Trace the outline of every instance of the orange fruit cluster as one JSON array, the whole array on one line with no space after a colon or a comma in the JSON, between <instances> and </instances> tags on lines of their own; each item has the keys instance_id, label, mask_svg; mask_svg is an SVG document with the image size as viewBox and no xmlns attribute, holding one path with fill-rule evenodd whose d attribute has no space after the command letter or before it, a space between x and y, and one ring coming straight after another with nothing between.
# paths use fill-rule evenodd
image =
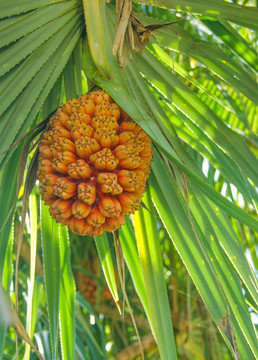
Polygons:
<instances>
[{"instance_id":1,"label":"orange fruit cluster","mask_svg":"<svg viewBox=\"0 0 258 360\"><path fill-rule=\"evenodd\" d=\"M78 99L73 99L62 105L50 120L49 125L49 130L43 133L39 145L39 152L38 177L41 187L41 195L46 204L50 206L49 210L52 217L63 225L69 225L71 231L77 234L94 236L101 235L104 231L111 232L120 228L125 222L125 215L134 213L140 204L149 174L152 157L152 151L150 139L146 134L113 100L108 94L101 90L86 94Z\"/></svg>"},{"instance_id":2,"label":"orange fruit cluster","mask_svg":"<svg viewBox=\"0 0 258 360\"><path fill-rule=\"evenodd\" d=\"M88 262L87 267L83 261L80 265L86 270L94 276L87 275L86 273L79 271L76 274L76 282L78 289L84 298L88 301L92 303L92 304L96 302L97 296L98 278L97 280L98 270L98 258L95 256L92 260ZM100 300L103 301L107 301L112 299L112 295L105 283L104 286L101 286Z\"/></svg>"}]
</instances>

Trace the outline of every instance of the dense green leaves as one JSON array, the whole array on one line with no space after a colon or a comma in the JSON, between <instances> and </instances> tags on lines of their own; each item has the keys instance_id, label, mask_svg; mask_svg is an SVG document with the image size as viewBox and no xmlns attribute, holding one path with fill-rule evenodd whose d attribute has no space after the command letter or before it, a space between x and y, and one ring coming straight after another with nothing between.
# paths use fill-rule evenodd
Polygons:
<instances>
[{"instance_id":1,"label":"dense green leaves","mask_svg":"<svg viewBox=\"0 0 258 360\"><path fill-rule=\"evenodd\" d=\"M196 41L194 37L190 37L186 31L181 30L179 26L174 30L179 34L177 34L170 30L164 29L159 31L158 42L165 47L175 51L179 51L195 59L207 67L218 76L237 89L241 89L241 92L257 104L257 98L255 94L257 90L257 86L256 82L248 72L244 70L238 62L231 58L224 52L214 45L207 42Z\"/></svg>"},{"instance_id":2,"label":"dense green leaves","mask_svg":"<svg viewBox=\"0 0 258 360\"><path fill-rule=\"evenodd\" d=\"M243 6L236 4L229 3L225 1L216 0L212 0L208 3L204 0L190 1L192 0L183 0L179 3L174 0L141 0L142 3L150 4L156 6L165 7L169 9L175 9L179 11L196 14L202 14L216 18L220 19L224 19L230 22L236 23L253 29L257 29L257 8L249 6Z\"/></svg>"},{"instance_id":3,"label":"dense green leaves","mask_svg":"<svg viewBox=\"0 0 258 360\"><path fill-rule=\"evenodd\" d=\"M166 174L155 158L153 166L153 171L155 178L151 179L152 185L151 189L154 202L175 245L195 283L205 303L217 324L225 317L228 312L227 307L230 305L231 310L236 316L237 323L232 325L237 327L240 322L240 328L244 334L249 334L249 345L255 355L256 347L255 342L255 335L252 330L252 326L239 283L221 248L219 247L215 232L217 228L216 226L214 230L206 217L202 215L194 208L188 223L186 221L186 216L181 213L188 210L181 202L177 194L176 184L174 182L174 193L172 191L173 176L170 177L170 186L167 182L169 181L168 172ZM240 334L237 334L237 343L241 344L243 357L246 352L251 352ZM195 202L198 195L198 190L192 195L190 195L189 203ZM210 219L219 217L218 212L213 212ZM228 238L224 239L224 234L220 236L220 241L227 242ZM209 210L212 212L212 205ZM228 322L232 322L231 317ZM203 228L203 232L199 231ZM254 281L254 277L250 274Z\"/></svg>"},{"instance_id":4,"label":"dense green leaves","mask_svg":"<svg viewBox=\"0 0 258 360\"><path fill-rule=\"evenodd\" d=\"M40 16L46 22L39 24L37 10L28 14L24 14L25 21L30 16L30 27L27 32L10 34L10 38L6 40L10 45L2 48L0 59L1 89L0 94L1 104L1 120L0 124L1 140L1 153L9 148L13 141L23 135L31 125L47 97L48 93L54 85L67 62L77 41L82 30L82 15L80 11L81 8L76 1L68 1L67 3L50 6L49 12ZM0 160L2 161L5 156L1 155ZM0 32L5 30L4 26ZM47 11L44 7L42 11Z\"/></svg>"},{"instance_id":5,"label":"dense green leaves","mask_svg":"<svg viewBox=\"0 0 258 360\"><path fill-rule=\"evenodd\" d=\"M244 38L240 36L236 30L227 22L218 22L213 19L205 18L200 17L201 21L217 36L237 55L241 58L249 65L250 65L255 72L257 71L257 55L254 49L246 42Z\"/></svg>"}]
</instances>

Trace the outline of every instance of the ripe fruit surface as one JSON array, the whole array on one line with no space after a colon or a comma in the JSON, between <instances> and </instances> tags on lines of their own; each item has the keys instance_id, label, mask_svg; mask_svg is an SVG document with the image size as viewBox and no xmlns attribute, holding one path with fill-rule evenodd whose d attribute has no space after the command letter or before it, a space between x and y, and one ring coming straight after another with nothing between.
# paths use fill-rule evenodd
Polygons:
<instances>
[{"instance_id":1,"label":"ripe fruit surface","mask_svg":"<svg viewBox=\"0 0 258 360\"><path fill-rule=\"evenodd\" d=\"M150 139L146 134L113 100L105 91L96 91L87 94L78 99L73 99L62 105L51 119L49 123L50 129L42 135L39 145L39 157L38 176L41 186L41 195L46 204L50 206L50 214L58 222L64 225L69 225L71 231L77 234L94 236L100 235L105 231L111 232L120 228L125 222L124 216L135 212L140 204L149 174L152 157L152 151Z\"/></svg>"}]
</instances>

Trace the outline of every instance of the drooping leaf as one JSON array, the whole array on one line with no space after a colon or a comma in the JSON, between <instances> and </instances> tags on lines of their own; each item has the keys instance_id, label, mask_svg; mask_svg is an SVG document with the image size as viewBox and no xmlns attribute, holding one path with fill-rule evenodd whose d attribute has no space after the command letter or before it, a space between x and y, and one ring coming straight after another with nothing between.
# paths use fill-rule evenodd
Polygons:
<instances>
[{"instance_id":1,"label":"drooping leaf","mask_svg":"<svg viewBox=\"0 0 258 360\"><path fill-rule=\"evenodd\" d=\"M119 307L119 302L118 304L119 299L115 275L113 262L112 260L111 253L108 240L106 233L102 234L104 235L94 237L95 242L98 252L99 257L107 283L112 294L114 300L118 307Z\"/></svg>"}]
</instances>

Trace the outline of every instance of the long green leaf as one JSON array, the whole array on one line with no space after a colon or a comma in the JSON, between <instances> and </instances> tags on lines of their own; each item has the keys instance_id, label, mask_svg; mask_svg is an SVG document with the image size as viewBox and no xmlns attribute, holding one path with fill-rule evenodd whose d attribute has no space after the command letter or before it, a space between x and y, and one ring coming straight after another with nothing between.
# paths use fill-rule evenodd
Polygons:
<instances>
[{"instance_id":1,"label":"long green leaf","mask_svg":"<svg viewBox=\"0 0 258 360\"><path fill-rule=\"evenodd\" d=\"M97 360L106 360L106 354L105 347L103 350L94 335L92 331L91 327L87 319L83 314L81 310L77 304L76 311L77 319L78 319L82 327L84 337L89 348L92 356L93 357ZM82 298L80 294L78 294L77 299L80 305L84 308L88 310L88 307L86 301Z\"/></svg>"},{"instance_id":2,"label":"long green leaf","mask_svg":"<svg viewBox=\"0 0 258 360\"><path fill-rule=\"evenodd\" d=\"M82 308L82 309L86 310L87 314L93 315L95 319L95 323L94 330L98 330L98 336L95 331L96 338L97 336L98 338L98 344L99 348L102 353L99 354L103 360L105 359L107 354L105 349L106 343L105 335L102 323L99 321L97 313L96 313L92 307L82 296L79 292L77 292L76 297L76 303L78 303ZM95 353L93 350L93 354L95 355ZM95 340L92 341L95 342Z\"/></svg>"},{"instance_id":3,"label":"long green leaf","mask_svg":"<svg viewBox=\"0 0 258 360\"><path fill-rule=\"evenodd\" d=\"M257 71L257 57L258 55L252 47L246 42L244 38L240 36L236 30L227 22L219 22L213 19L209 19L200 17L201 21L215 34L236 54L252 67L255 72Z\"/></svg>"},{"instance_id":4,"label":"long green leaf","mask_svg":"<svg viewBox=\"0 0 258 360\"><path fill-rule=\"evenodd\" d=\"M163 266L157 231L157 225L154 217L147 210L140 208L133 216L135 232L141 263L146 292L150 311L150 317L156 341L159 348L160 356L162 360L177 359L171 318L166 287L165 284ZM149 191L147 191L143 201L151 212L154 211Z\"/></svg>"},{"instance_id":5,"label":"long green leaf","mask_svg":"<svg viewBox=\"0 0 258 360\"><path fill-rule=\"evenodd\" d=\"M205 211L207 216L206 222L211 224L219 240L220 245L237 272L245 285L248 289L254 301L257 305L258 298L257 297L258 287L257 280L245 256L243 247L236 235L228 219L224 215L219 208L215 208L216 214L212 209L212 204L195 188L189 187L191 192L191 196L190 205L202 207L202 211ZM194 201L196 205L192 204ZM196 190L198 191L196 194Z\"/></svg>"},{"instance_id":6,"label":"long green leaf","mask_svg":"<svg viewBox=\"0 0 258 360\"><path fill-rule=\"evenodd\" d=\"M117 288L115 275L113 261L112 262L111 252L108 240L106 233L102 234L104 235L94 237L95 242L98 252L99 257L108 286L111 293L115 302L118 303L119 299Z\"/></svg>"},{"instance_id":7,"label":"long green leaf","mask_svg":"<svg viewBox=\"0 0 258 360\"><path fill-rule=\"evenodd\" d=\"M1 204L0 211L0 228L2 228L15 199L17 182L19 164L20 160L20 155L22 144L17 147L15 152L4 168L0 174L0 186L1 190L0 195L0 200ZM0 279L2 278L4 262L10 232L14 210L13 210L11 215L8 221L3 229L0 233ZM10 174L12 175L10 179Z\"/></svg>"},{"instance_id":8,"label":"long green leaf","mask_svg":"<svg viewBox=\"0 0 258 360\"><path fill-rule=\"evenodd\" d=\"M0 279L0 286L4 286L3 287L7 293L9 295L12 278L13 271L12 262L12 256L13 238L13 234L11 233L9 237L7 248L5 254L5 259L3 263L2 277ZM2 360L3 358L3 354L5 346L6 335L7 329L7 324L0 321L0 359Z\"/></svg>"},{"instance_id":9,"label":"long green leaf","mask_svg":"<svg viewBox=\"0 0 258 360\"><path fill-rule=\"evenodd\" d=\"M54 52L62 42L66 36L70 33L74 26L74 21L70 21L60 30L46 41L40 47L36 49L33 53L17 70L15 69L11 73L7 73L8 77L2 81L2 90L0 93L0 101L2 102L1 115L15 99L25 87L39 71L44 64L48 59ZM75 21L79 21L79 18L76 18Z\"/></svg>"},{"instance_id":10,"label":"long green leaf","mask_svg":"<svg viewBox=\"0 0 258 360\"><path fill-rule=\"evenodd\" d=\"M220 324L224 319L228 319L228 309L225 296L215 273L208 262L204 251L197 239L186 213L177 194L178 190L171 188L171 181L168 183L160 165L157 163L154 173L157 180L151 177L151 192L154 203L167 230L191 277L207 308L216 324ZM231 335L225 332L225 339L228 339L228 344L231 344L231 351L232 347Z\"/></svg>"},{"instance_id":11,"label":"long green leaf","mask_svg":"<svg viewBox=\"0 0 258 360\"><path fill-rule=\"evenodd\" d=\"M67 99L77 98L82 95L81 88L81 84L80 61L81 55L80 51L81 49L78 43L77 44L72 55L69 60L65 68L64 69L64 80L66 96ZM75 57L79 57L78 58L75 63ZM78 67L79 69L79 75L78 72ZM76 54L75 56L75 52L76 50Z\"/></svg>"},{"instance_id":12,"label":"long green leaf","mask_svg":"<svg viewBox=\"0 0 258 360\"><path fill-rule=\"evenodd\" d=\"M107 76L110 71L110 66L107 57L108 52L104 51L106 46L104 38L105 36L103 26L104 28L105 22L103 25L103 21L105 18L105 5L103 1L93 1L83 1L85 18L86 22L87 30L89 37L89 44L93 58L94 58L97 65L98 69L102 75Z\"/></svg>"},{"instance_id":13,"label":"long green leaf","mask_svg":"<svg viewBox=\"0 0 258 360\"><path fill-rule=\"evenodd\" d=\"M60 337L62 353L62 360L71 360L75 358L75 287L73 275L71 267L70 256L70 247L69 240L66 228L62 226L60 230L60 269L61 273L60 298Z\"/></svg>"},{"instance_id":14,"label":"long green leaf","mask_svg":"<svg viewBox=\"0 0 258 360\"><path fill-rule=\"evenodd\" d=\"M34 52L34 54L30 63L36 63L36 58L40 55L36 49L40 46L42 46L42 50L41 54L44 53L44 55L48 56L45 45L43 45L47 40L59 32L55 38L55 45L58 46L57 38L60 38L60 34L59 30L61 29L61 33L65 31L65 26L70 20L74 18L77 13L77 9L73 9L73 10L59 17L49 24L49 23L31 32L26 36L17 42L6 51L1 54L0 59L0 76L2 76L9 71L18 64L29 55ZM46 44L48 49L54 48L49 41ZM26 61L22 66L26 68L31 67ZM38 59L40 64L43 64L43 59L42 54L40 59ZM34 76L31 73L32 68L30 71L31 76ZM16 71L15 73L16 77L18 74Z\"/></svg>"},{"instance_id":15,"label":"long green leaf","mask_svg":"<svg viewBox=\"0 0 258 360\"><path fill-rule=\"evenodd\" d=\"M210 139L203 131L192 122L179 110L174 107L173 109L175 112L184 123L195 135L195 141L203 144L205 148L203 155L207 157L212 164L216 165L223 175L228 182L234 184L243 195L246 201L252 204L252 197L250 191L249 184L247 180L239 167L230 157L217 146L215 142ZM199 151L200 155L202 153L201 149L197 144L196 147ZM254 194L254 198L257 202L257 194ZM207 151L208 149L208 155Z\"/></svg>"},{"instance_id":16,"label":"long green leaf","mask_svg":"<svg viewBox=\"0 0 258 360\"><path fill-rule=\"evenodd\" d=\"M242 353L252 351L254 355L256 351L256 343L254 330L246 304L243 296L241 287L236 275L223 252L225 249L220 247L219 242L226 243L231 240L229 236L219 233L219 241L216 234L219 219L223 219L223 215L218 213L218 209L212 212L212 207L208 207L210 217L207 219L207 207L206 203L201 210L193 206L196 201L201 201L202 197L200 191L194 187L193 193L190 197L190 208L193 209L193 225L198 234L194 240L195 244L191 240L191 250L193 251L194 246L200 246L199 255L194 254L194 258L187 257L187 249L184 245L180 244L181 251L178 244L179 238L179 234L176 230L175 226L169 223L169 216L171 216L171 212L164 213L163 206L168 206L174 212L174 216L180 228L185 227L188 221L186 211L185 215L181 214L177 203L171 196L171 190L164 180L167 175L161 171L162 166L154 161L154 172L157 182L151 190L155 191L153 197L155 204L176 247L196 285L214 320L216 315L216 307L209 308L206 302L209 296L215 296L199 286L194 278L198 268L205 275L206 281L208 275L205 271L213 269L211 274L215 275L213 279L213 285L211 279L208 286L211 286L218 285L223 299L227 298L228 304L231 308L230 313L234 313L233 326L237 331L236 338ZM254 277L248 268L248 264L245 264L245 270L247 269L246 277L250 276L253 277L253 283L249 281L247 282L251 287L254 295L256 292L254 286ZM209 218L216 218L216 225L213 231ZM193 266L190 264L200 255L202 259ZM161 190L158 193L158 182ZM159 194L160 202L155 194ZM218 325L221 321L215 321ZM170 180L173 178L171 173Z\"/></svg>"},{"instance_id":17,"label":"long green leaf","mask_svg":"<svg viewBox=\"0 0 258 360\"><path fill-rule=\"evenodd\" d=\"M178 190L175 185L173 179L169 179L161 162L154 156L152 167L154 176L150 177L151 187L151 193L154 203L167 230L179 254L184 254L182 259L192 278L200 294L204 294L208 298L204 300L208 309L213 315L215 322L218 322L226 313L225 300L212 271L207 263L202 250L199 244L196 240L196 236L187 215L187 213L178 194Z\"/></svg>"},{"instance_id":18,"label":"long green leaf","mask_svg":"<svg viewBox=\"0 0 258 360\"><path fill-rule=\"evenodd\" d=\"M235 253L232 250L230 254L234 254L232 261L239 266L242 265L237 271L242 274L242 278L247 279L247 285L251 290L256 302L258 301L257 294L257 284L255 284L255 279L244 257L244 252L239 243L238 244L238 248L232 244L233 242L232 236L226 236L220 230L218 239L216 233L217 225L212 228L211 224L214 223L220 224L219 220L224 218L223 214L220 214L218 210L212 212L212 206L207 207L206 201L202 207L199 203L202 203L203 197L199 192L194 189L189 201L194 218L195 226L196 229L201 229L201 233L199 230L199 235L206 252L209 259L217 274L231 308L231 313L234 313L236 321L240 326L240 333L236 341L244 348L248 348L247 341L254 354L256 353L256 337L250 315L246 305L241 286L236 272L232 269L231 265L223 252L225 248L222 244L228 243L227 250L230 246L234 246ZM234 260L238 255L242 261L242 262ZM207 208L209 209L210 217L207 217ZM211 220L215 218L217 220Z\"/></svg>"},{"instance_id":19,"label":"long green leaf","mask_svg":"<svg viewBox=\"0 0 258 360\"><path fill-rule=\"evenodd\" d=\"M164 121L171 128L173 124L169 124L169 118L171 123L179 122L176 117L172 117L171 108L181 118L183 123L188 126L184 130L184 138L192 147L193 141L196 149L220 169L227 179L239 189L247 200L252 204L252 200L250 193L249 183L243 175L241 171L227 154L220 149L208 136L187 117L184 114L184 113L172 105L166 106L163 101L158 102L166 112L168 119L162 119L161 112L158 108L159 107L154 105L155 99L153 95L142 80L141 76L134 71L133 70L131 65L129 63L130 71L128 77L132 78L134 91L135 91L135 83L137 84L152 110L152 112L157 119L159 125L164 127L161 121ZM182 132L182 125L180 124L177 128L180 135ZM138 99L141 97L139 92L134 96ZM175 138L173 137L171 144L175 145ZM164 132L168 137L167 129ZM254 199L258 197L254 194ZM165 60L163 56L161 60Z\"/></svg>"},{"instance_id":20,"label":"long green leaf","mask_svg":"<svg viewBox=\"0 0 258 360\"><path fill-rule=\"evenodd\" d=\"M146 52L143 57L146 61L144 62L142 58L138 57L138 61L139 67L142 67L142 72L152 84L154 86L170 101L177 107L198 126L223 149L229 154L232 158L254 182L257 182L258 174L257 160L248 148L241 137L230 129L203 103L185 86L182 82L160 63L157 59ZM246 158L250 159L247 165Z\"/></svg>"},{"instance_id":21,"label":"long green leaf","mask_svg":"<svg viewBox=\"0 0 258 360\"><path fill-rule=\"evenodd\" d=\"M0 17L2 18L7 17L36 9L40 7L43 7L54 3L63 2L63 0L36 0L32 2L28 0L20 0L18 4L15 0L10 0L8 1L1 1L0 4Z\"/></svg>"},{"instance_id":22,"label":"long green leaf","mask_svg":"<svg viewBox=\"0 0 258 360\"><path fill-rule=\"evenodd\" d=\"M229 105L221 96L221 90L212 82L213 87L211 89L211 80L207 78L203 79L196 76L194 74L190 75L188 69L173 60L173 57L172 57L156 43L153 42L148 48L148 50L152 51L155 55L161 62L166 64L171 70L177 73L187 80L189 84L193 85L199 90L198 93L202 94L202 99L204 98L207 100L203 102L209 103L210 109L214 102L213 108L217 110L215 112L225 121L228 118L232 117L237 118L239 114L235 112ZM196 90L191 86L192 90Z\"/></svg>"},{"instance_id":23,"label":"long green leaf","mask_svg":"<svg viewBox=\"0 0 258 360\"><path fill-rule=\"evenodd\" d=\"M59 238L59 225L51 218L48 210L48 206L44 205L41 200L41 226L42 244L43 256L44 272L46 292L47 297L49 321L52 359L57 359L58 332L59 330L58 322L59 318L60 284L61 280L60 276L60 261Z\"/></svg>"},{"instance_id":24,"label":"long green leaf","mask_svg":"<svg viewBox=\"0 0 258 360\"><path fill-rule=\"evenodd\" d=\"M11 144L15 138L16 135L19 137L23 135L37 115L50 90L54 85L69 58L70 55L77 41L81 31L80 27L80 23L74 25L73 31L69 34L62 44L53 55L50 59L43 67L39 73L34 78L22 93L8 109L3 116L1 125L3 125L4 129L1 134L1 149L6 150ZM15 118L17 122L17 127L13 127L11 121L9 120ZM2 160L6 157L0 154L0 159ZM22 127L17 135L17 131L22 125Z\"/></svg>"},{"instance_id":25,"label":"long green leaf","mask_svg":"<svg viewBox=\"0 0 258 360\"><path fill-rule=\"evenodd\" d=\"M115 38L115 27L109 25L115 22L115 13L107 4L105 0L83 0L84 8L84 12L88 36L84 54L86 62L86 66L91 65L87 63L86 57L90 54L94 61L94 67L96 67L101 75L108 79L111 79L119 84L123 85L126 89L126 81L120 68L116 57L112 53L112 49Z\"/></svg>"},{"instance_id":26,"label":"long green leaf","mask_svg":"<svg viewBox=\"0 0 258 360\"><path fill-rule=\"evenodd\" d=\"M29 203L30 213L30 223L31 227L30 242L30 276L28 290L27 312L26 325L26 331L32 340L34 333L35 322L36 324L38 306L33 306L33 300L35 296L35 273L36 265L37 243L37 219L38 221L37 212L37 200L36 196L35 191L30 195ZM31 347L27 342L25 348L24 360L30 360L30 355Z\"/></svg>"},{"instance_id":27,"label":"long green leaf","mask_svg":"<svg viewBox=\"0 0 258 360\"><path fill-rule=\"evenodd\" d=\"M126 222L119 231L119 238L122 248L125 259L137 292L141 300L150 323L152 326L152 320L150 316L150 311L145 287L142 274L142 270L134 231L130 219L129 221L128 217Z\"/></svg>"},{"instance_id":28,"label":"long green leaf","mask_svg":"<svg viewBox=\"0 0 258 360\"><path fill-rule=\"evenodd\" d=\"M0 47L3 47L17 40L30 33L33 37L37 32L36 29L47 26L50 30L54 30L54 28L59 21L56 18L61 16L74 7L77 3L73 0L71 0L49 6L43 7L31 12L26 13L19 16L9 17L6 19L1 21L0 30ZM52 21L55 19L53 23ZM30 38L30 36L26 38Z\"/></svg>"},{"instance_id":29,"label":"long green leaf","mask_svg":"<svg viewBox=\"0 0 258 360\"><path fill-rule=\"evenodd\" d=\"M180 34L176 35L173 31L166 29L159 30L158 43L161 45L172 50L181 52L184 54L197 60L203 64L212 72L220 77L229 84L242 92L246 96L251 99L254 103L258 104L257 98L255 97L255 93L257 90L257 85L254 78L250 76L249 72L245 71L243 66L229 57L226 53L221 50L214 44L198 40L196 40L178 26L176 31ZM181 41L178 41L178 36L180 36Z\"/></svg>"}]
</instances>

